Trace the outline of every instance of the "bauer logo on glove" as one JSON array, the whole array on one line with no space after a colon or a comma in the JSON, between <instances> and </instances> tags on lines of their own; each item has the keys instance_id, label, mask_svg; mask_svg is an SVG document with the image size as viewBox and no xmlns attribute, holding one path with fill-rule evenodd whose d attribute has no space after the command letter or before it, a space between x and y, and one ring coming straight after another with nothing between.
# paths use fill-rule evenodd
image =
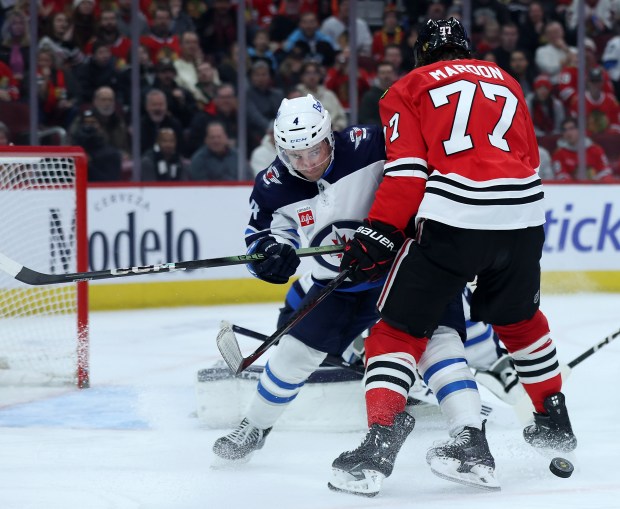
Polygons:
<instances>
[{"instance_id":1,"label":"bauer logo on glove","mask_svg":"<svg viewBox=\"0 0 620 509\"><path fill-rule=\"evenodd\" d=\"M361 226L355 231L372 239L385 246L388 250L395 251L395 244L389 238L370 228L365 226Z\"/></svg>"},{"instance_id":2,"label":"bauer logo on glove","mask_svg":"<svg viewBox=\"0 0 620 509\"><path fill-rule=\"evenodd\" d=\"M352 281L360 283L368 281L377 281L386 275L390 269L397 251L403 244L405 237L402 231L390 225L375 221L365 220L364 225L359 227L354 236L346 245L340 266L341 271L349 267L356 267L351 277Z\"/></svg>"}]
</instances>

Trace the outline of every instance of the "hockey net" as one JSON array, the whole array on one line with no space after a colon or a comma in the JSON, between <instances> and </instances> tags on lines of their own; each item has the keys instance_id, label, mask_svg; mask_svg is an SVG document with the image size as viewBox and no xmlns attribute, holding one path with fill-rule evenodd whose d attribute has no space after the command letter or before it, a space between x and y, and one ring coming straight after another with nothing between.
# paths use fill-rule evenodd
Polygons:
<instances>
[{"instance_id":1,"label":"hockey net","mask_svg":"<svg viewBox=\"0 0 620 509\"><path fill-rule=\"evenodd\" d=\"M86 217L86 187L87 163L83 150L72 147L5 147L0 153L0 251L22 264L39 271L55 274L88 270L88 247ZM80 387L88 387L88 290L86 282L46 286L27 286L5 274L0 272L0 385L51 385L74 384Z\"/></svg>"}]
</instances>

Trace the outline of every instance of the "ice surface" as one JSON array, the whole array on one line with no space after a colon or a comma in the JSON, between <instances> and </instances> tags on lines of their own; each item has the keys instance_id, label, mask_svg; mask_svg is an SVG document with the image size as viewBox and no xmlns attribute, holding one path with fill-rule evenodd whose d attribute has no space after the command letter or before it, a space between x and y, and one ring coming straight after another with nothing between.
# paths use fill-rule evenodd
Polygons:
<instances>
[{"instance_id":1,"label":"ice surface","mask_svg":"<svg viewBox=\"0 0 620 509\"><path fill-rule=\"evenodd\" d=\"M439 419L419 419L414 431L400 453L393 475L385 481L383 491L376 499L366 499L327 490L331 462L341 451L358 446L362 433L272 432L265 446L246 466L227 470L212 470L212 443L223 431L201 429L195 414L194 386L197 371L221 359L214 343L219 322L223 319L266 333L274 332L278 304L95 313L91 317L91 390L0 388L0 509L217 509L221 508L282 509L424 508L443 509L527 508L531 509L620 508L620 393L619 389L620 341L611 343L575 368L564 387L571 416L579 440L577 470L570 479L560 479L549 473L547 461L533 452L521 438L521 427L490 423L487 433L503 491L488 493L435 478L424 461L426 448L447 436ZM568 296L546 296L541 304L548 316L561 360L567 362L620 327L620 294L580 294ZM258 346L252 339L241 344L245 354Z\"/></svg>"}]
</instances>

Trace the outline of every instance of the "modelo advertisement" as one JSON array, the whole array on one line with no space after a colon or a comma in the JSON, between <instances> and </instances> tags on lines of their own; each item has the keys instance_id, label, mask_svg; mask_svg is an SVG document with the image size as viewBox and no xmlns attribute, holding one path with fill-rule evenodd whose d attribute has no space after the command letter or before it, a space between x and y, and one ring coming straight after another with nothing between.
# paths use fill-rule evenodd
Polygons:
<instances>
[{"instance_id":1,"label":"modelo advertisement","mask_svg":"<svg viewBox=\"0 0 620 509\"><path fill-rule=\"evenodd\" d=\"M251 212L248 203L251 187L236 186L147 187L117 187L88 189L89 255L91 270L98 270L245 254L246 249L243 236ZM543 271L620 271L620 185L546 185L546 241L542 264ZM251 277L244 265L158 275L153 277L170 279L222 279ZM140 276L139 280L144 281L147 276Z\"/></svg>"},{"instance_id":2,"label":"modelo advertisement","mask_svg":"<svg viewBox=\"0 0 620 509\"><path fill-rule=\"evenodd\" d=\"M245 254L244 230L248 220L249 209L248 200L252 188L245 186L140 187L97 187L88 190L88 206L89 258L90 270L103 270ZM234 279L250 276L244 265L231 266L122 278L115 281L126 283L133 282L144 282L150 279L161 281L199 279ZM91 284L104 283L109 284L112 280L91 282Z\"/></svg>"}]
</instances>

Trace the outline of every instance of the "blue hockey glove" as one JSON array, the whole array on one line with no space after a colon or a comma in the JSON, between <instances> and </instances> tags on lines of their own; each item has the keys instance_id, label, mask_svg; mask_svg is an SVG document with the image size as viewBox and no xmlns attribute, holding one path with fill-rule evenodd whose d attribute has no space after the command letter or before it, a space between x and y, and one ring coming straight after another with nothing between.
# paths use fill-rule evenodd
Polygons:
<instances>
[{"instance_id":1,"label":"blue hockey glove","mask_svg":"<svg viewBox=\"0 0 620 509\"><path fill-rule=\"evenodd\" d=\"M257 240L255 245L251 246L249 252L252 253L262 253L267 257L260 261L250 263L248 267L251 273L262 280L272 283L279 284L285 284L295 272L300 263L300 259L293 248L287 244L278 243L273 237L267 237Z\"/></svg>"},{"instance_id":2,"label":"blue hockey glove","mask_svg":"<svg viewBox=\"0 0 620 509\"><path fill-rule=\"evenodd\" d=\"M352 266L357 267L351 276L352 280L359 283L379 280L388 273L396 254L404 242L405 237L403 232L392 226L376 221L372 222L365 220L364 225L359 227L351 240L347 242L340 266L341 271Z\"/></svg>"}]
</instances>

